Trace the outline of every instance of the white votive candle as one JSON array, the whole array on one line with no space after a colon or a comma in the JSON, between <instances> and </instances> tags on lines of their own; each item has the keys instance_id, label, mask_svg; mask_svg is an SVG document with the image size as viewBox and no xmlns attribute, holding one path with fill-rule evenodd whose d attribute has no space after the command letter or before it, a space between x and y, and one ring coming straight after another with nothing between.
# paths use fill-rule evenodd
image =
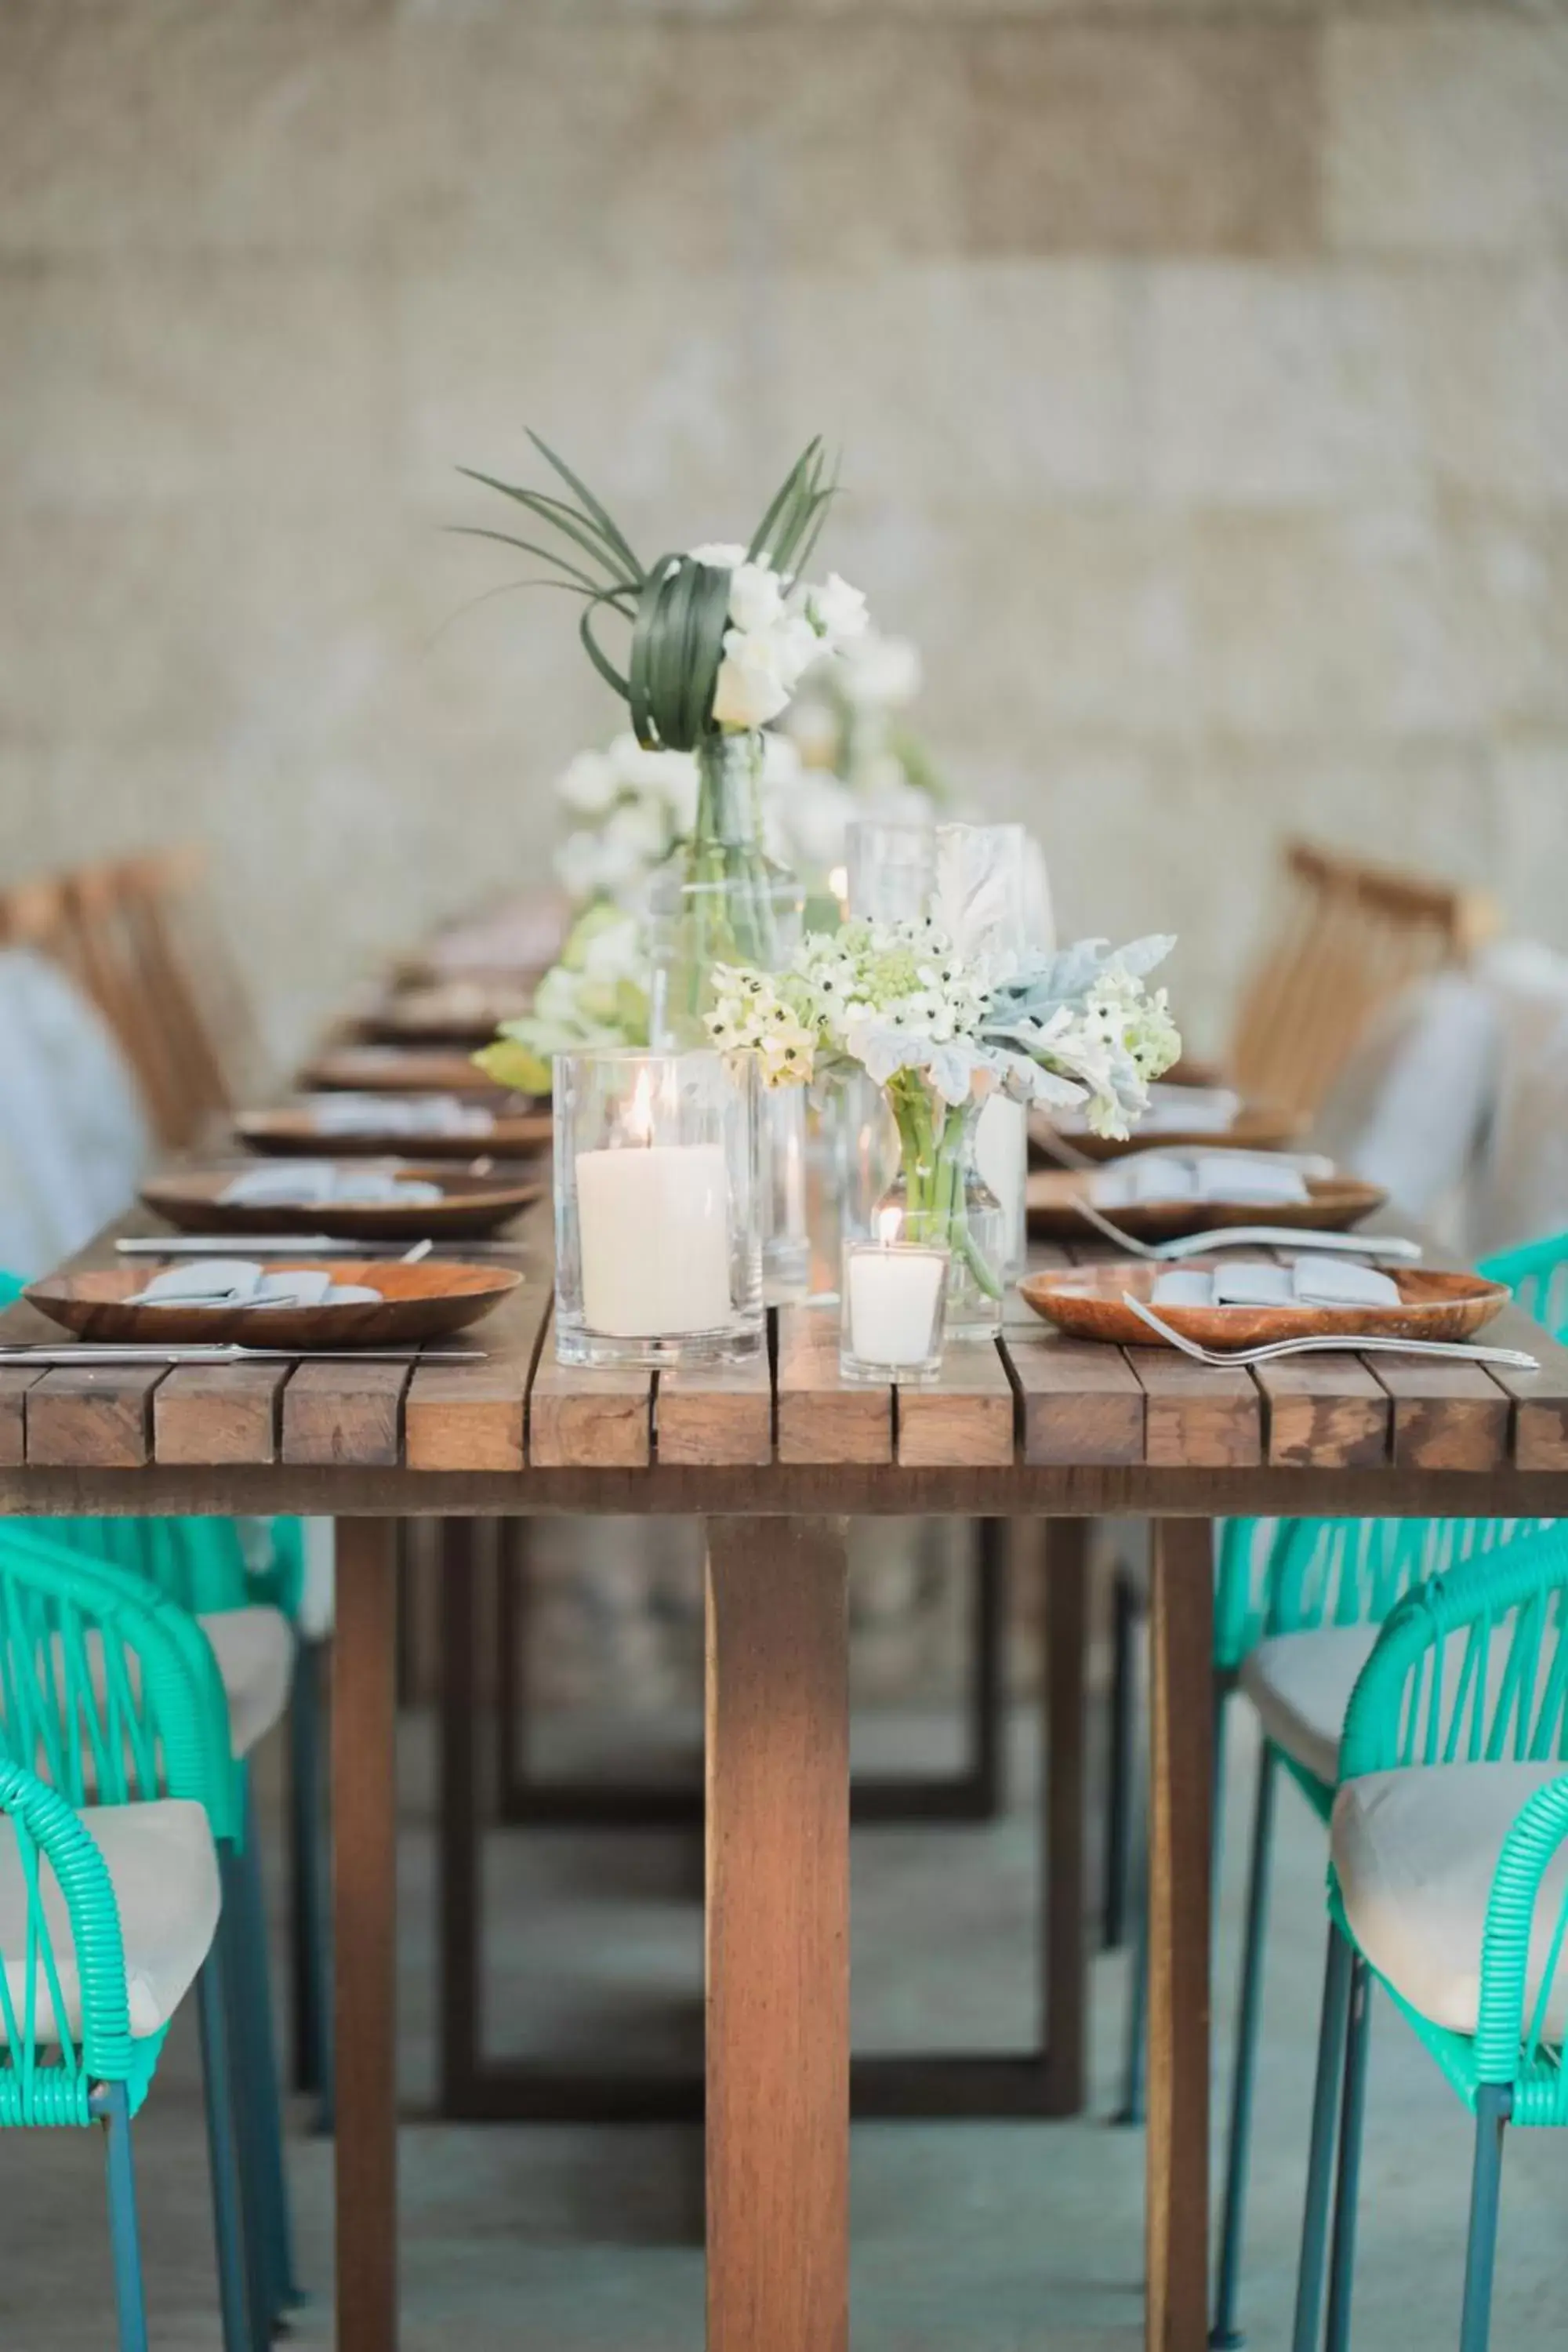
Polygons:
<instances>
[{"instance_id":1,"label":"white votive candle","mask_svg":"<svg viewBox=\"0 0 1568 2352\"><path fill-rule=\"evenodd\" d=\"M948 1271L948 1254L942 1250L908 1245L872 1243L850 1245L847 1253L849 1350L858 1361L891 1370L921 1368L931 1360L938 1300Z\"/></svg>"},{"instance_id":2,"label":"white votive candle","mask_svg":"<svg viewBox=\"0 0 1568 2352\"><path fill-rule=\"evenodd\" d=\"M617 1339L673 1337L721 1329L731 1320L728 1185L724 1150L719 1144L628 1146L582 1152L575 1160L584 1321L589 1331Z\"/></svg>"}]
</instances>

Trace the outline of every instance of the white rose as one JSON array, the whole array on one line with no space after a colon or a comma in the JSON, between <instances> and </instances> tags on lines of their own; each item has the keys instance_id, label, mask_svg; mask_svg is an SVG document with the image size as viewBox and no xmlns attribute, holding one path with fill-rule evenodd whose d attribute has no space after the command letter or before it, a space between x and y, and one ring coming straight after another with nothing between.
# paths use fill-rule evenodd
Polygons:
<instances>
[{"instance_id":1,"label":"white rose","mask_svg":"<svg viewBox=\"0 0 1568 2352\"><path fill-rule=\"evenodd\" d=\"M789 687L781 679L776 664L773 632L750 635L732 628L724 636L724 656L718 673L713 703L713 717L720 726L738 730L760 728L782 712L789 701Z\"/></svg>"},{"instance_id":2,"label":"white rose","mask_svg":"<svg viewBox=\"0 0 1568 2352\"><path fill-rule=\"evenodd\" d=\"M730 584L728 611L731 622L743 633L753 634L770 629L781 615L784 606L783 588L777 574L764 564L742 562L732 572Z\"/></svg>"},{"instance_id":3,"label":"white rose","mask_svg":"<svg viewBox=\"0 0 1568 2352\"><path fill-rule=\"evenodd\" d=\"M732 570L746 562L746 550L742 545L728 543L705 543L689 551L690 560L715 568Z\"/></svg>"},{"instance_id":4,"label":"white rose","mask_svg":"<svg viewBox=\"0 0 1568 2352\"><path fill-rule=\"evenodd\" d=\"M614 757L596 751L584 751L574 757L558 780L556 789L558 796L570 809L585 815L602 814L613 805L621 785Z\"/></svg>"},{"instance_id":5,"label":"white rose","mask_svg":"<svg viewBox=\"0 0 1568 2352\"><path fill-rule=\"evenodd\" d=\"M809 588L807 608L817 631L832 645L839 645L860 635L868 625L865 595L834 572L825 584Z\"/></svg>"}]
</instances>

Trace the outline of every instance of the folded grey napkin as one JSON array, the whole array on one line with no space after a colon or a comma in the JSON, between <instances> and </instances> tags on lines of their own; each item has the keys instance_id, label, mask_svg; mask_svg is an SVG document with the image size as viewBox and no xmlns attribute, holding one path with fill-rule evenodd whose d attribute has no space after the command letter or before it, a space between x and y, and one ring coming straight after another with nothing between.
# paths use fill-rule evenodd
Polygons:
<instances>
[{"instance_id":1,"label":"folded grey napkin","mask_svg":"<svg viewBox=\"0 0 1568 2352\"><path fill-rule=\"evenodd\" d=\"M1179 1269L1160 1275L1153 1287L1151 1304L1191 1307L1382 1307L1399 1305L1401 1294L1395 1282L1380 1270L1357 1262L1327 1255L1301 1256L1286 1265L1242 1261L1213 1269Z\"/></svg>"}]
</instances>

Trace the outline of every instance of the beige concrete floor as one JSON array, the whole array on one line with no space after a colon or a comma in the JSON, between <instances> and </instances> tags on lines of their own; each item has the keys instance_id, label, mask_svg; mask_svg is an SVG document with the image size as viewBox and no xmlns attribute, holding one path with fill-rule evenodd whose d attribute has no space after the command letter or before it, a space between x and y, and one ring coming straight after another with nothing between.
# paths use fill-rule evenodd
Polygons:
<instances>
[{"instance_id":1,"label":"beige concrete floor","mask_svg":"<svg viewBox=\"0 0 1568 2352\"><path fill-rule=\"evenodd\" d=\"M853 2138L854 2341L858 2352L1119 2352L1140 2340L1142 2137L1104 2122L1114 2098L1127 1963L1110 1955L1094 1963L1094 2113L1074 2125L866 2126ZM403 2281L406 2352L695 2352L701 2331L700 2145L694 2130L454 2128L412 2120L403 2137ZM680 2063L698 2048L700 1945L697 1858L679 1838L493 1838L487 1861L495 1919L488 1997L500 2047L592 2050L607 2065L634 2048ZM1029 1725L1019 1717L1014 1806L994 1828L858 1832L854 1850L856 2036L859 2046L1009 2045L1032 2027L1030 1937L1036 1889ZM1468 2118L1386 2005L1375 2032L1354 2340L1363 2352L1455 2342L1469 2155ZM1258 2352L1287 2344L1322 1943L1322 1838L1304 1805L1282 1797L1245 2312ZM0 2137L0 2352L106 2352L113 2328L98 2150L88 2135ZM138 2133L152 2338L157 2352L213 2352L218 2341L195 2036L190 2019L177 2027ZM1557 2352L1568 2336L1568 2138L1516 2134L1509 2148L1494 2347L1500 2352ZM432 1854L428 1727L405 1725L401 1963L404 2095L416 2116L431 2082ZM1223 2085L1252 1759L1243 1725L1232 1742L1216 2007ZM330 2276L330 2149L307 2136L300 2108L289 2155L303 2277L319 2285ZM938 1756L952 1732L942 1721L872 1716L861 1734L879 1761ZM331 2310L320 2297L298 2316L301 2344L327 2338Z\"/></svg>"}]
</instances>

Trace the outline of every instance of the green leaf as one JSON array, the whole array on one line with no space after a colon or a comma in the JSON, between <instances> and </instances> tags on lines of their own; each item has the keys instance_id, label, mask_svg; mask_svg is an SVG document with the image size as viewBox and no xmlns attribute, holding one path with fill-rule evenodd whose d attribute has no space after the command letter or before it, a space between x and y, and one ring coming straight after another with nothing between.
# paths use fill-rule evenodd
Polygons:
<instances>
[{"instance_id":1,"label":"green leaf","mask_svg":"<svg viewBox=\"0 0 1568 2352\"><path fill-rule=\"evenodd\" d=\"M821 448L821 436L816 436L798 458L772 500L755 531L747 551L748 561L755 561L770 546L770 535L795 494L798 482Z\"/></svg>"},{"instance_id":2,"label":"green leaf","mask_svg":"<svg viewBox=\"0 0 1568 2352\"><path fill-rule=\"evenodd\" d=\"M558 530L585 553L606 580L622 585L616 566L618 558L605 549L591 524L560 501L532 490L510 485L470 468L459 467L458 471L523 506L548 528ZM635 588L638 580L634 579L623 583Z\"/></svg>"},{"instance_id":3,"label":"green leaf","mask_svg":"<svg viewBox=\"0 0 1568 2352\"><path fill-rule=\"evenodd\" d=\"M694 606L692 635L688 665L685 718L689 740L692 749L711 723L712 707L729 615L729 575L724 571L701 566L701 588Z\"/></svg>"},{"instance_id":4,"label":"green leaf","mask_svg":"<svg viewBox=\"0 0 1568 2352\"><path fill-rule=\"evenodd\" d=\"M589 513L600 526L605 535L621 554L637 582L640 583L646 576L630 545L608 512L557 455L530 428L529 437L552 467L576 495Z\"/></svg>"},{"instance_id":5,"label":"green leaf","mask_svg":"<svg viewBox=\"0 0 1568 2352\"><path fill-rule=\"evenodd\" d=\"M530 552L554 565L587 593L602 593L601 583L553 551L516 536L478 526L453 525L445 527L451 534L473 536ZM555 584L567 585L566 581Z\"/></svg>"},{"instance_id":6,"label":"green leaf","mask_svg":"<svg viewBox=\"0 0 1568 2352\"><path fill-rule=\"evenodd\" d=\"M512 1039L500 1039L472 1055L472 1060L499 1087L531 1096L549 1097L552 1090L552 1076L550 1065L530 1048Z\"/></svg>"},{"instance_id":7,"label":"green leaf","mask_svg":"<svg viewBox=\"0 0 1568 2352\"><path fill-rule=\"evenodd\" d=\"M643 748L658 748L653 712L653 664L658 639L658 619L669 565L679 560L668 554L662 556L647 577L638 603L628 666L628 698L635 735Z\"/></svg>"},{"instance_id":8,"label":"green leaf","mask_svg":"<svg viewBox=\"0 0 1568 2352\"><path fill-rule=\"evenodd\" d=\"M595 614L600 604L614 602L611 592L600 592L584 605L579 620L579 633L586 651L600 675L621 699L631 701L631 688L627 679L615 668L597 643L592 625Z\"/></svg>"}]
</instances>

